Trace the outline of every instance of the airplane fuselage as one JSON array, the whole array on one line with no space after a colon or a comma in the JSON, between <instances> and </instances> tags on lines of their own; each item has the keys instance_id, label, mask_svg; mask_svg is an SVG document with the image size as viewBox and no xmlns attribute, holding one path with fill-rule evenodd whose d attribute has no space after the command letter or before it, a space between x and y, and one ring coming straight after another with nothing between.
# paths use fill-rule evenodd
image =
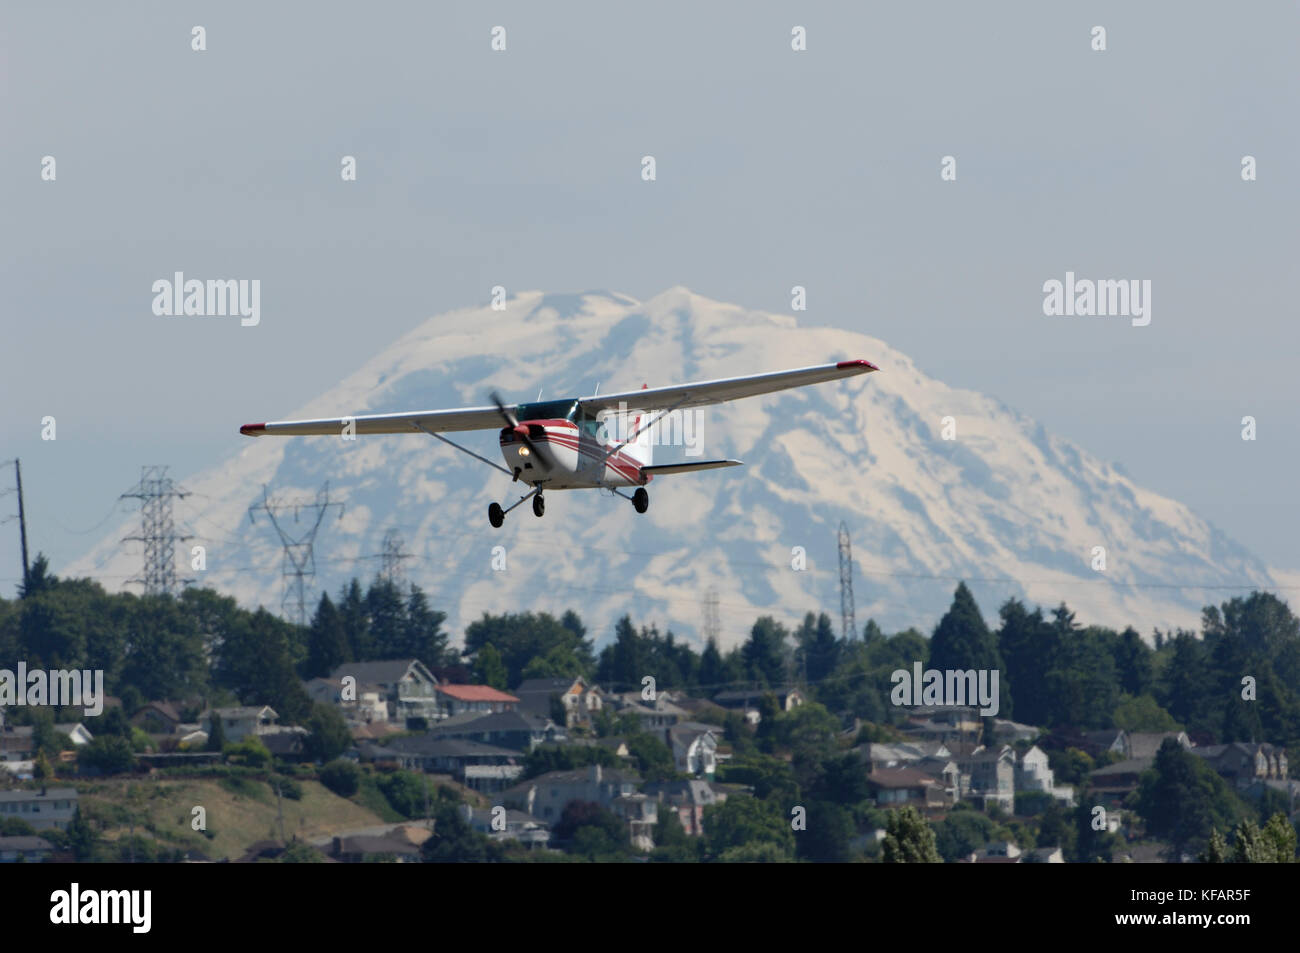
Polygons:
<instances>
[{"instance_id":1,"label":"airplane fuselage","mask_svg":"<svg viewBox=\"0 0 1300 953\"><path fill-rule=\"evenodd\" d=\"M596 427L586 427L567 419L545 419L521 420L517 428L504 427L499 433L499 444L506 466L520 482L542 486L547 490L577 489L582 488L643 486L653 478L650 474L642 474L640 462L601 439ZM526 434L530 444L544 448L552 459L549 465L527 446L522 438Z\"/></svg>"}]
</instances>

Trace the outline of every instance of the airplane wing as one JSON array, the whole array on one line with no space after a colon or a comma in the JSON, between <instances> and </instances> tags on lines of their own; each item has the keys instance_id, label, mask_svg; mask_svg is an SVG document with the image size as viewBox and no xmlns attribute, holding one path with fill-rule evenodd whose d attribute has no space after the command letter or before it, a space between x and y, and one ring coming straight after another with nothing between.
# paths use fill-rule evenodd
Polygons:
<instances>
[{"instance_id":1,"label":"airplane wing","mask_svg":"<svg viewBox=\"0 0 1300 953\"><path fill-rule=\"evenodd\" d=\"M692 407L724 402L876 371L878 367L865 360L849 360L841 362L770 373L606 394L582 399L580 403L586 412L594 414L617 409L621 402L629 408L655 410Z\"/></svg>"},{"instance_id":2,"label":"airplane wing","mask_svg":"<svg viewBox=\"0 0 1300 953\"><path fill-rule=\"evenodd\" d=\"M499 410L495 406L359 416L352 418L336 418L247 424L240 427L241 434L251 436L274 435L342 435L345 424L351 422L354 426L354 432L359 435L372 434L419 433L422 429L435 432L499 429L503 423ZM506 409L513 413L516 406L510 405Z\"/></svg>"}]
</instances>

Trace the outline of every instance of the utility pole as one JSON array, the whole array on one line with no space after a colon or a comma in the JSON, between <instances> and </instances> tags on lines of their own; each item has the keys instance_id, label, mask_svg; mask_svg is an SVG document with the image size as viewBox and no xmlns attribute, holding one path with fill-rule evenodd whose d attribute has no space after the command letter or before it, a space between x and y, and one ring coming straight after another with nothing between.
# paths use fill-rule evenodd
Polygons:
<instances>
[{"instance_id":1,"label":"utility pole","mask_svg":"<svg viewBox=\"0 0 1300 953\"><path fill-rule=\"evenodd\" d=\"M842 629L842 636L846 641L855 637L856 629L854 603L852 584L852 557L849 531L842 521L839 527L838 540L841 597Z\"/></svg>"},{"instance_id":2,"label":"utility pole","mask_svg":"<svg viewBox=\"0 0 1300 953\"><path fill-rule=\"evenodd\" d=\"M24 594L27 590L30 577L30 573L24 503L22 487L20 463L18 459L14 460L18 501L18 514L20 526L20 530L22 565L22 582Z\"/></svg>"},{"instance_id":3,"label":"utility pole","mask_svg":"<svg viewBox=\"0 0 1300 953\"><path fill-rule=\"evenodd\" d=\"M285 591L282 600L282 613L300 626L307 625L306 581L315 577L314 550L314 539L327 511L332 507L338 507L340 520L343 514L343 504L329 501L329 485L326 481L314 500L300 499L272 501L264 485L263 502L249 506L250 522L254 522L254 513L258 510L264 511L279 536L283 550L282 576L285 580ZM295 522L299 522L301 510L308 510L311 514L308 519L309 527L299 535L292 535L276 516L277 512L283 513L293 510Z\"/></svg>"},{"instance_id":4,"label":"utility pole","mask_svg":"<svg viewBox=\"0 0 1300 953\"><path fill-rule=\"evenodd\" d=\"M184 498L191 494L176 485L166 474L167 466L143 466L139 484L119 498L139 498L142 502L142 530L140 535L128 537L123 541L140 541L144 543L144 565L142 578L130 581L142 583L147 594L173 595L180 586L175 569L175 543L194 538L188 535L179 535L175 530L172 511L172 500Z\"/></svg>"},{"instance_id":5,"label":"utility pole","mask_svg":"<svg viewBox=\"0 0 1300 953\"><path fill-rule=\"evenodd\" d=\"M720 629L719 612L719 597L716 587L710 586L706 592L702 604L703 626L706 642L711 639L715 641L718 637Z\"/></svg>"},{"instance_id":6,"label":"utility pole","mask_svg":"<svg viewBox=\"0 0 1300 953\"><path fill-rule=\"evenodd\" d=\"M404 541L399 531L395 528L390 528L384 535L382 545L380 576L400 589L404 581L401 564L405 560L412 558L412 554L403 551Z\"/></svg>"}]
</instances>

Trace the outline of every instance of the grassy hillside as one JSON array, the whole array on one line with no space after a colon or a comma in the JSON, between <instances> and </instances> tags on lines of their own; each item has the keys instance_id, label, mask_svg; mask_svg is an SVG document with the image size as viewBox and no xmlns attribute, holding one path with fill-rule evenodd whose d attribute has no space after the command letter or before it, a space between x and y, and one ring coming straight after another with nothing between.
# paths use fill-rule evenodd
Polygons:
<instances>
[{"instance_id":1,"label":"grassy hillside","mask_svg":"<svg viewBox=\"0 0 1300 953\"><path fill-rule=\"evenodd\" d=\"M243 778L200 778L193 779L107 780L80 786L83 811L97 826L104 825L103 835L108 841L127 835L133 817L136 834L151 837L164 847L195 848L214 860L239 858L252 843L261 840L280 840L275 793L266 782ZM351 800L338 797L316 781L301 781L302 800L282 799L285 837L305 839L329 835L338 831L381 825L393 815L383 817ZM205 807L207 834L191 830L194 807Z\"/></svg>"}]
</instances>

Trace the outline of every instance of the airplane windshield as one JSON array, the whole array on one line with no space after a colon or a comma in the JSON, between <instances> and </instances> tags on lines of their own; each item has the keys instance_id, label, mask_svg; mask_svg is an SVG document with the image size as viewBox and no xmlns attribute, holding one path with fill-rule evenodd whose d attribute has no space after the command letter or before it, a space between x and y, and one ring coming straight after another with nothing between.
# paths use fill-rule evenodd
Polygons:
<instances>
[{"instance_id":1,"label":"airplane windshield","mask_svg":"<svg viewBox=\"0 0 1300 953\"><path fill-rule=\"evenodd\" d=\"M516 407L516 418L521 421L548 419L571 419L577 408L577 400L558 400L521 404Z\"/></svg>"}]
</instances>

